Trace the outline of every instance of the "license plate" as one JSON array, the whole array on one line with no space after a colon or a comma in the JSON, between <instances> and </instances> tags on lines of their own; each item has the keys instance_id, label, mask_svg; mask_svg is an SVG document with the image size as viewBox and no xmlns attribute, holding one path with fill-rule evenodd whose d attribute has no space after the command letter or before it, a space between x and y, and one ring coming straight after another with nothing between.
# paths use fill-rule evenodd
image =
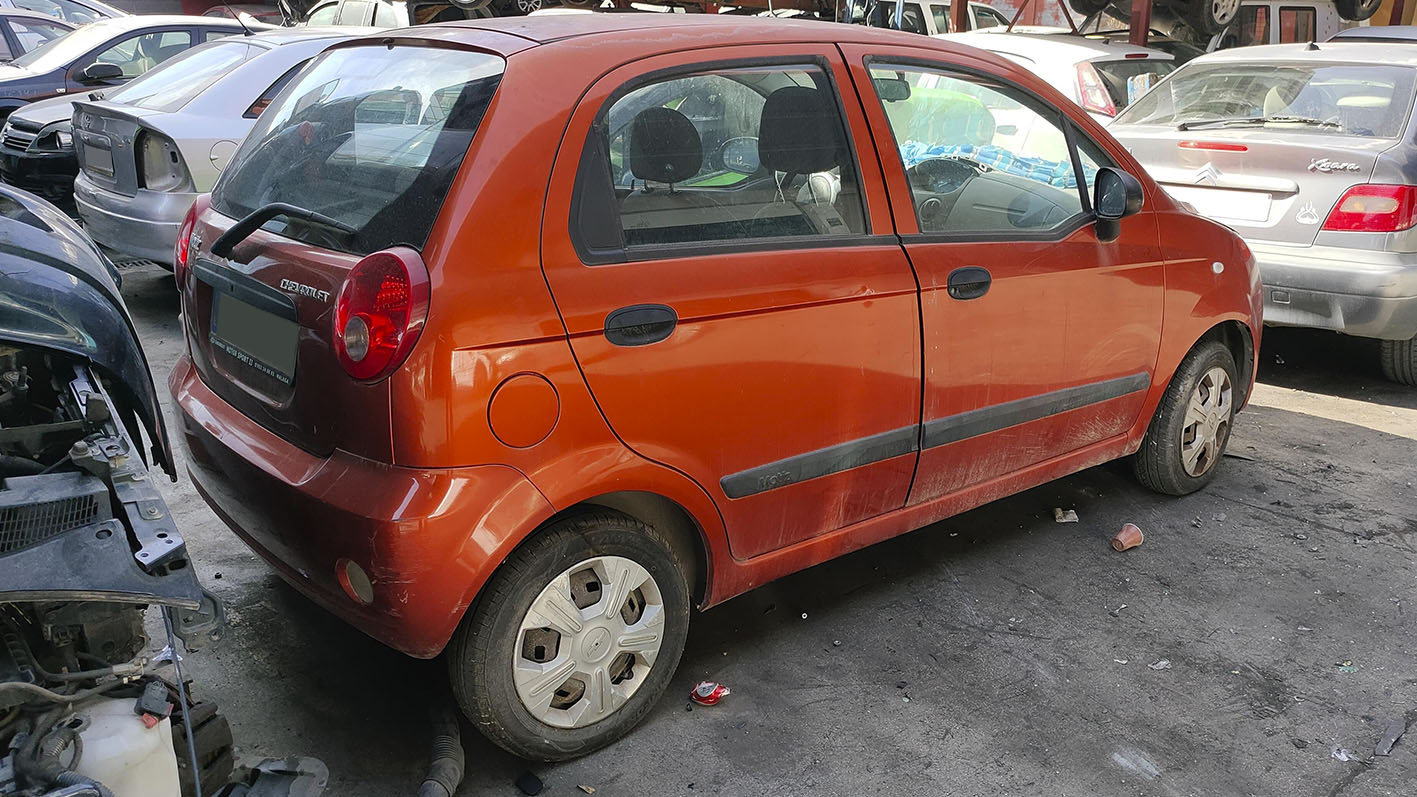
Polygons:
<instances>
[{"instance_id":1,"label":"license plate","mask_svg":"<svg viewBox=\"0 0 1417 797\"><path fill-rule=\"evenodd\" d=\"M109 177L113 176L114 172L112 150L86 145L84 149L84 155L85 167L90 170Z\"/></svg>"},{"instance_id":2,"label":"license plate","mask_svg":"<svg viewBox=\"0 0 1417 797\"><path fill-rule=\"evenodd\" d=\"M246 366L288 385L292 384L295 367L299 325L294 321L263 310L220 290L214 290L210 340L213 347L223 351Z\"/></svg>"},{"instance_id":3,"label":"license plate","mask_svg":"<svg viewBox=\"0 0 1417 797\"><path fill-rule=\"evenodd\" d=\"M1206 217L1240 221L1261 222L1267 221L1270 211L1271 195L1264 192L1167 185L1165 189L1173 198L1188 203L1200 214Z\"/></svg>"}]
</instances>

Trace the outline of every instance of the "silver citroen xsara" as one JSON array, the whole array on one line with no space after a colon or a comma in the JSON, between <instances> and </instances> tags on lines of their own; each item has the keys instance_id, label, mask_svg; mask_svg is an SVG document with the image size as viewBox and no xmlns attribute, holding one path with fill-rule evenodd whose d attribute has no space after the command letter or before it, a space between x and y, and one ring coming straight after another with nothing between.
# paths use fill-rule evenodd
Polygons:
<instances>
[{"instance_id":1,"label":"silver citroen xsara","mask_svg":"<svg viewBox=\"0 0 1417 797\"><path fill-rule=\"evenodd\" d=\"M1390 380L1417 386L1417 126L1412 123L1417 70L1417 43L1334 42L1237 48L1200 57L1180 68L1118 116L1109 129L1174 197L1238 231L1255 254L1265 288L1265 324L1322 328L1381 340L1381 369Z\"/></svg>"}]
</instances>

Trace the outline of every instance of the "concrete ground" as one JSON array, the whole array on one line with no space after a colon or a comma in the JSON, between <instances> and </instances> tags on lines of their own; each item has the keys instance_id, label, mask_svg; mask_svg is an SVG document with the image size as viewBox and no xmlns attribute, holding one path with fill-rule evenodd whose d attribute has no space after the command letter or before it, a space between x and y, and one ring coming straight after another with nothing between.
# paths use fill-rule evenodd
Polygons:
<instances>
[{"instance_id":1,"label":"concrete ground","mask_svg":"<svg viewBox=\"0 0 1417 797\"><path fill-rule=\"evenodd\" d=\"M1382 382L1371 343L1321 333L1269 330L1253 405L1240 417L1223 471L1206 491L1183 499L1159 498L1137 486L1124 462L1095 468L779 581L697 616L670 692L638 731L606 750L569 764L531 766L550 794L647 795L710 794L739 795L1412 795L1417 774L1417 393ZM445 685L443 663L410 661L362 636L290 591L212 515L185 478L165 490L203 579L230 606L230 633L223 645L188 659L199 696L215 699L230 719L243 757L304 753L325 760L333 776L328 794L355 797L414 793L427 763L427 707ZM124 289L160 383L182 348L171 278L156 269L127 271ZM467 730L468 777L459 795L516 795L514 779L528 767ZM700 678L722 681L734 691L719 707L689 709L685 696ZM1143 546L1119 555L1106 542L1124 522L1137 523L1147 535ZM1414 725L1387 757L1374 757L1374 744L1394 718ZM1074 508L1080 523L1055 524L1053 507Z\"/></svg>"}]
</instances>

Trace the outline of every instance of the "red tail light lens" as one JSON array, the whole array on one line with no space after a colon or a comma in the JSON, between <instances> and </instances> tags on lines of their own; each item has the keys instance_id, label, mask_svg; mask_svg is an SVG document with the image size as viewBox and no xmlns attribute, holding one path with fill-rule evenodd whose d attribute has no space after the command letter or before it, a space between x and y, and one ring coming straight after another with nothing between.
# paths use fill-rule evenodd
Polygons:
<instances>
[{"instance_id":1,"label":"red tail light lens","mask_svg":"<svg viewBox=\"0 0 1417 797\"><path fill-rule=\"evenodd\" d=\"M334 345L341 365L352 377L362 380L377 380L386 377L404 361L417 339L426 320L429 298L429 280L426 268L417 252L405 247L396 247L371 254L359 262L348 276L337 298L334 325Z\"/></svg>"},{"instance_id":2,"label":"red tail light lens","mask_svg":"<svg viewBox=\"0 0 1417 797\"><path fill-rule=\"evenodd\" d=\"M175 244L173 262L175 282L180 290L185 284L187 274L190 268L190 243L196 222L201 213L210 207L210 194L203 194L198 196L186 215L180 227Z\"/></svg>"},{"instance_id":3,"label":"red tail light lens","mask_svg":"<svg viewBox=\"0 0 1417 797\"><path fill-rule=\"evenodd\" d=\"M1363 184L1351 187L1333 208L1323 226L1324 230L1375 232L1395 232L1411 228L1417 224L1417 186L1405 185Z\"/></svg>"},{"instance_id":4,"label":"red tail light lens","mask_svg":"<svg viewBox=\"0 0 1417 797\"><path fill-rule=\"evenodd\" d=\"M1087 110L1111 116L1116 115L1116 109L1102 79L1093 65L1087 62L1081 62L1076 67L1081 107Z\"/></svg>"}]
</instances>

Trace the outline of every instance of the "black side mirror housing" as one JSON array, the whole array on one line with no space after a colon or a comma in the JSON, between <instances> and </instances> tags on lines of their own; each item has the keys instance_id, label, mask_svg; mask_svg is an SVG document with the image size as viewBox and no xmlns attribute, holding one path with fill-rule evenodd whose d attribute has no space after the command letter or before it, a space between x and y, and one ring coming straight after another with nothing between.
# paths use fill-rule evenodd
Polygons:
<instances>
[{"instance_id":1,"label":"black side mirror housing","mask_svg":"<svg viewBox=\"0 0 1417 797\"><path fill-rule=\"evenodd\" d=\"M80 75L81 82L101 82L120 79L124 76L122 70L117 64L103 63L93 63L84 68Z\"/></svg>"},{"instance_id":2,"label":"black side mirror housing","mask_svg":"<svg viewBox=\"0 0 1417 797\"><path fill-rule=\"evenodd\" d=\"M1095 179L1093 208L1096 219L1096 231L1099 241L1108 242L1115 241L1120 234L1120 220L1141 211L1144 201L1144 193L1140 180L1125 171L1112 167L1104 167L1099 169Z\"/></svg>"}]
</instances>

